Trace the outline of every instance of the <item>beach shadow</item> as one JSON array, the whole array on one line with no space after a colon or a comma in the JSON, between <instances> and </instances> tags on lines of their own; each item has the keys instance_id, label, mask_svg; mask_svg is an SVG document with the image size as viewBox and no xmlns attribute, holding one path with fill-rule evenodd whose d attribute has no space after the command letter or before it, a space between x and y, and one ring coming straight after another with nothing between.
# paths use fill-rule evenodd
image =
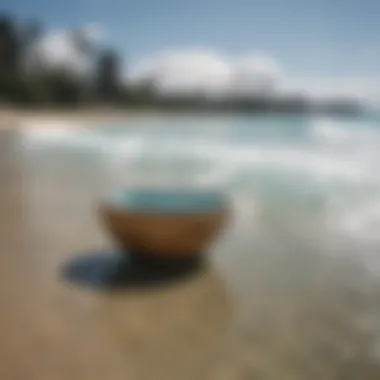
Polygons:
<instances>
[{"instance_id":1,"label":"beach shadow","mask_svg":"<svg viewBox=\"0 0 380 380\"><path fill-rule=\"evenodd\" d=\"M84 287L101 291L154 288L159 286L171 284L180 281L205 269L205 263L198 254L196 258L178 260L170 262L164 262L145 258L133 253L127 254L121 254L117 252L98 251L96 252L89 252L78 255L60 267L59 272L60 277L67 282Z\"/></svg>"}]
</instances>

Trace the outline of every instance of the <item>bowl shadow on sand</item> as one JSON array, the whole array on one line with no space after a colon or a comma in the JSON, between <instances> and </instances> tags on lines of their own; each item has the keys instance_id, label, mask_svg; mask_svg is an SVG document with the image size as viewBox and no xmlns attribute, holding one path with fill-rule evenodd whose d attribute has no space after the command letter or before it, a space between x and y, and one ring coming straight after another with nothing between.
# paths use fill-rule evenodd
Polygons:
<instances>
[{"instance_id":1,"label":"bowl shadow on sand","mask_svg":"<svg viewBox=\"0 0 380 380\"><path fill-rule=\"evenodd\" d=\"M76 255L68 261L62 264L59 268L59 277L68 283L98 291L113 291L133 289L148 289L171 285L183 281L188 278L207 271L208 267L206 260L200 255L195 255L188 259L184 259L166 262L144 258L140 255L131 252L127 254L114 251L90 251Z\"/></svg>"}]
</instances>

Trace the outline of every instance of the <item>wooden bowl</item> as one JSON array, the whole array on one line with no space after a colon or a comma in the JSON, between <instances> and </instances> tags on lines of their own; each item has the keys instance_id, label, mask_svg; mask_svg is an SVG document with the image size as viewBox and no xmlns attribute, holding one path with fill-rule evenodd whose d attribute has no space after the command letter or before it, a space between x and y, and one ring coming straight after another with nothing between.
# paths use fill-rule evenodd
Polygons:
<instances>
[{"instance_id":1,"label":"wooden bowl","mask_svg":"<svg viewBox=\"0 0 380 380\"><path fill-rule=\"evenodd\" d=\"M225 197L217 192L209 191L178 189L130 189L121 193L115 198L105 201L100 207L101 217L106 227L118 246L127 252L137 253L157 259L184 258L201 254L211 245L227 222L229 214L228 203Z\"/></svg>"}]
</instances>

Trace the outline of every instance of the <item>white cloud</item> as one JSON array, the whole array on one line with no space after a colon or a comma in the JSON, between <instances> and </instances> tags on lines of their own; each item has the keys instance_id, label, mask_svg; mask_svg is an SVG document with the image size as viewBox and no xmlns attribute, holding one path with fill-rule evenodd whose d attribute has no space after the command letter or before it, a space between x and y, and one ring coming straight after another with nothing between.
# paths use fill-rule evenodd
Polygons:
<instances>
[{"instance_id":1,"label":"white cloud","mask_svg":"<svg viewBox=\"0 0 380 380\"><path fill-rule=\"evenodd\" d=\"M260 54L252 54L241 57L226 57L211 50L199 49L191 50L176 50L167 52L148 58L137 64L130 74L129 78L132 82L144 79L153 79L162 92L176 91L185 93L195 91L201 91L214 94L226 94L247 93L272 89L279 95L288 95L301 94L317 100L337 97L380 102L380 77L368 77L364 76L352 77L311 77L305 78L297 77L291 78L284 73L279 62L272 57Z\"/></svg>"},{"instance_id":2,"label":"white cloud","mask_svg":"<svg viewBox=\"0 0 380 380\"><path fill-rule=\"evenodd\" d=\"M90 68L90 63L86 54L78 46L78 44L73 37L73 33L76 32L80 37L82 42L90 44L95 44L102 40L104 35L102 28L97 24L93 23L74 30L59 30L53 31L40 39L36 44L31 53L32 57L31 60L37 61L39 66L47 68L62 68L78 74L84 74Z\"/></svg>"},{"instance_id":3,"label":"white cloud","mask_svg":"<svg viewBox=\"0 0 380 380\"><path fill-rule=\"evenodd\" d=\"M152 79L160 89L167 92L176 91L185 92L200 91L204 90L209 91L223 91L228 82L231 68L224 58L212 52L200 50L192 50L194 51L165 52L140 63L131 74L130 78L133 82L146 79Z\"/></svg>"},{"instance_id":4,"label":"white cloud","mask_svg":"<svg viewBox=\"0 0 380 380\"><path fill-rule=\"evenodd\" d=\"M44 67L52 68L63 67L68 69L82 70L84 64L82 55L77 50L70 38L70 35L65 31L57 31L50 34L41 40L36 48L38 52L39 59Z\"/></svg>"},{"instance_id":5,"label":"white cloud","mask_svg":"<svg viewBox=\"0 0 380 380\"><path fill-rule=\"evenodd\" d=\"M196 91L214 94L248 91L272 85L278 79L280 71L279 66L272 58L261 55L252 55L236 59L230 59L214 52L206 50L187 50L183 51L171 51L163 53L139 63L128 78L133 82L146 79L152 79L161 91L166 92L174 91L186 93Z\"/></svg>"},{"instance_id":6,"label":"white cloud","mask_svg":"<svg viewBox=\"0 0 380 380\"><path fill-rule=\"evenodd\" d=\"M259 92L262 91L270 90L277 85L280 78L281 69L275 60L266 56L260 55L252 55L239 60L236 63L232 68L232 76L230 80L230 91L241 93Z\"/></svg>"},{"instance_id":7,"label":"white cloud","mask_svg":"<svg viewBox=\"0 0 380 380\"><path fill-rule=\"evenodd\" d=\"M81 28L80 29L83 34L90 42L97 43L103 41L105 38L105 33L104 29L100 24L96 23L90 23Z\"/></svg>"},{"instance_id":8,"label":"white cloud","mask_svg":"<svg viewBox=\"0 0 380 380\"><path fill-rule=\"evenodd\" d=\"M361 100L366 102L371 101L371 102L380 100L380 77L371 77L361 76L359 77L320 77L298 78L286 78L281 89L280 90L284 92L292 92L301 93L314 99L339 98L344 98Z\"/></svg>"}]
</instances>

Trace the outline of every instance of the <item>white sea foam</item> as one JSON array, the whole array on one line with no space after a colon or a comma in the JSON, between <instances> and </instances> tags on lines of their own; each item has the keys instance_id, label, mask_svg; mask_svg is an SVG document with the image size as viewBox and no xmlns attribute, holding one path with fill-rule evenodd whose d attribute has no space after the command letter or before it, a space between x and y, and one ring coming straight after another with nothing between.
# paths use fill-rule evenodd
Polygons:
<instances>
[{"instance_id":1,"label":"white sea foam","mask_svg":"<svg viewBox=\"0 0 380 380\"><path fill-rule=\"evenodd\" d=\"M195 129L189 128L190 121L186 120L186 126L164 124L153 127L131 126L114 130L110 133L105 129L98 132L88 129L79 130L71 125L58 124L53 128L45 128L39 124L27 125L23 130L24 137L30 144L54 147L64 145L98 150L109 165L117 166L118 176L128 167L128 171L140 172L149 171L159 177L160 171L166 173L164 178L181 181L187 176L189 180L205 186L214 185L222 186L245 201L236 203L248 209L246 214L253 218L263 213L269 215L277 212L286 221L295 223L298 215L311 222L324 220L325 226L336 232L361 241L379 240L377 232L380 227L380 132L380 126L364 120L339 121L330 119L308 119L295 138L278 139L284 132L283 128L290 128L289 123L282 125L279 119L275 121L278 126L267 133L265 128L260 128L260 122L251 123L239 121L236 126L231 118L229 127L223 122L222 127L204 125L197 119Z\"/></svg>"},{"instance_id":2,"label":"white sea foam","mask_svg":"<svg viewBox=\"0 0 380 380\"><path fill-rule=\"evenodd\" d=\"M41 144L48 143L53 143L56 141L64 140L71 135L70 129L67 125L63 125L59 123L53 126L49 123L41 124L35 121L31 121L22 123L20 127L22 135L24 141L32 144L35 143Z\"/></svg>"}]
</instances>

